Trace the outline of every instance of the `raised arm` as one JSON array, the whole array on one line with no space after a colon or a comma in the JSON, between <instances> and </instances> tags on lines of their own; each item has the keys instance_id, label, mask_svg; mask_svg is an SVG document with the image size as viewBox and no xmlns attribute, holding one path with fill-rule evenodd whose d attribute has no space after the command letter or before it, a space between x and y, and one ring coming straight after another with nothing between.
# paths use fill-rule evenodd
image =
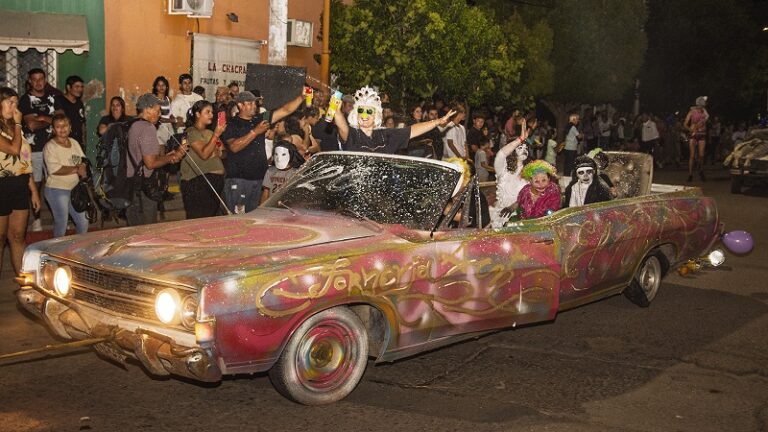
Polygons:
<instances>
[{"instance_id":1,"label":"raised arm","mask_svg":"<svg viewBox=\"0 0 768 432\"><path fill-rule=\"evenodd\" d=\"M338 129L340 141L346 142L349 134L349 126L345 117L341 112L341 110L336 110L334 117L334 122Z\"/></svg>"},{"instance_id":2,"label":"raised arm","mask_svg":"<svg viewBox=\"0 0 768 432\"><path fill-rule=\"evenodd\" d=\"M20 111L18 109L13 112L13 120L14 124L13 128L14 132L12 140L7 140L4 136L0 135L0 151L12 156L19 156L21 149L22 128L21 121L22 116Z\"/></svg>"},{"instance_id":3,"label":"raised arm","mask_svg":"<svg viewBox=\"0 0 768 432\"><path fill-rule=\"evenodd\" d=\"M411 139L430 131L436 127L440 126L444 126L448 123L450 118L456 113L452 109L450 112L441 118L425 122L417 123L413 124L411 127L410 137Z\"/></svg>"},{"instance_id":4,"label":"raised arm","mask_svg":"<svg viewBox=\"0 0 768 432\"><path fill-rule=\"evenodd\" d=\"M204 160L208 160L214 153L216 149L216 144L227 125L223 124L217 126L214 132L208 142L202 141L204 140L194 141L189 144L192 149L200 158Z\"/></svg>"},{"instance_id":5,"label":"raised arm","mask_svg":"<svg viewBox=\"0 0 768 432\"><path fill-rule=\"evenodd\" d=\"M500 173L504 173L508 169L507 164L507 158L522 142L519 137L508 143L498 151L494 159L494 165L493 165L495 172Z\"/></svg>"},{"instance_id":6,"label":"raised arm","mask_svg":"<svg viewBox=\"0 0 768 432\"><path fill-rule=\"evenodd\" d=\"M293 113L304 101L304 97L300 94L299 96L278 108L272 113L272 117L271 122L275 123Z\"/></svg>"}]
</instances>

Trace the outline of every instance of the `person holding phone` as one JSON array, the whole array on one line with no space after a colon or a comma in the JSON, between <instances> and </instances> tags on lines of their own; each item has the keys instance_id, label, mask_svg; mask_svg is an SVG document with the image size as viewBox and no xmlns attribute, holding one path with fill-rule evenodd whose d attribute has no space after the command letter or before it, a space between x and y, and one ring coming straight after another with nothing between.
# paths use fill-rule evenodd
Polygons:
<instances>
[{"instance_id":1,"label":"person holding phone","mask_svg":"<svg viewBox=\"0 0 768 432\"><path fill-rule=\"evenodd\" d=\"M221 138L224 143L226 154L224 164L226 175L224 184L225 192L225 201L230 210L234 211L235 205L242 199L247 213L259 206L262 190L262 183L268 167L268 158L266 150L265 134L269 128L270 123L279 121L294 112L305 101L301 92L293 99L274 111L258 112L258 99L252 92L242 91L234 98L239 112L228 124Z\"/></svg>"},{"instance_id":2,"label":"person holding phone","mask_svg":"<svg viewBox=\"0 0 768 432\"><path fill-rule=\"evenodd\" d=\"M217 216L226 212L220 208L219 198L216 194L221 195L223 191L225 170L221 157L222 151L219 138L224 132L227 126L224 117L218 116L216 128L212 131L207 127L213 122L213 107L210 102L203 100L194 103L188 114L186 131L187 141L190 149L182 160L180 166L181 180L180 187L187 220L188 219Z\"/></svg>"}]
</instances>

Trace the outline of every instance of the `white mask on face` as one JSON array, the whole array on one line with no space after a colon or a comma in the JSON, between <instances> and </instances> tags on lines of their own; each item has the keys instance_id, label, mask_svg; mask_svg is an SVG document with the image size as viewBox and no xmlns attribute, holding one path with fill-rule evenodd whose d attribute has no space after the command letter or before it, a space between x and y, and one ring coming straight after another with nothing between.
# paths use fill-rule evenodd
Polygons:
<instances>
[{"instance_id":1,"label":"white mask on face","mask_svg":"<svg viewBox=\"0 0 768 432\"><path fill-rule=\"evenodd\" d=\"M280 146L274 148L274 159L275 167L280 170L284 170L287 169L290 161L290 153L288 149L284 147Z\"/></svg>"},{"instance_id":2,"label":"white mask on face","mask_svg":"<svg viewBox=\"0 0 768 432\"><path fill-rule=\"evenodd\" d=\"M576 174L579 180L579 182L585 185L588 185L592 183L594 172L593 168L587 167L581 167L576 170Z\"/></svg>"}]
</instances>

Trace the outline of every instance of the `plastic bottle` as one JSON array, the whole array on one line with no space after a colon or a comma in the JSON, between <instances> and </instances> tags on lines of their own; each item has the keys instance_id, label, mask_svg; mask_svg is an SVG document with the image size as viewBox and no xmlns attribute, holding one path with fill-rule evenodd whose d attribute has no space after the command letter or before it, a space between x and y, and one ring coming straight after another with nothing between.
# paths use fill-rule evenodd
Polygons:
<instances>
[{"instance_id":1,"label":"plastic bottle","mask_svg":"<svg viewBox=\"0 0 768 432\"><path fill-rule=\"evenodd\" d=\"M244 214L245 212L245 208L246 196L245 194L241 194L235 206L234 213L237 214Z\"/></svg>"},{"instance_id":2,"label":"plastic bottle","mask_svg":"<svg viewBox=\"0 0 768 432\"><path fill-rule=\"evenodd\" d=\"M303 94L305 99L305 103L306 107L311 107L313 98L314 92L312 88L308 86L304 86Z\"/></svg>"},{"instance_id":3,"label":"plastic bottle","mask_svg":"<svg viewBox=\"0 0 768 432\"><path fill-rule=\"evenodd\" d=\"M336 112L341 105L343 94L339 91L335 91L330 100L330 102L324 118L325 122L333 122L334 117Z\"/></svg>"}]
</instances>

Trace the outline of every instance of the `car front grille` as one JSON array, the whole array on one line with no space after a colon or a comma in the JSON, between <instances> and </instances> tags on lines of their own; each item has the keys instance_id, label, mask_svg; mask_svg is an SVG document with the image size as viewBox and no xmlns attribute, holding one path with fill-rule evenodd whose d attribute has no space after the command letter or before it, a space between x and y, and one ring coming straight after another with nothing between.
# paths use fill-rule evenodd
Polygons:
<instances>
[{"instance_id":1,"label":"car front grille","mask_svg":"<svg viewBox=\"0 0 768 432\"><path fill-rule=\"evenodd\" d=\"M104 311L124 317L142 320L154 323L160 323L156 316L154 309L155 297L157 293L166 288L172 288L176 290L183 296L195 293L195 290L189 287L167 284L113 272L105 271L52 257L45 257L41 264L41 274L51 273L48 269L52 270L61 265L66 265L70 267L72 274L73 299L78 303L84 304Z\"/></svg>"}]
</instances>

